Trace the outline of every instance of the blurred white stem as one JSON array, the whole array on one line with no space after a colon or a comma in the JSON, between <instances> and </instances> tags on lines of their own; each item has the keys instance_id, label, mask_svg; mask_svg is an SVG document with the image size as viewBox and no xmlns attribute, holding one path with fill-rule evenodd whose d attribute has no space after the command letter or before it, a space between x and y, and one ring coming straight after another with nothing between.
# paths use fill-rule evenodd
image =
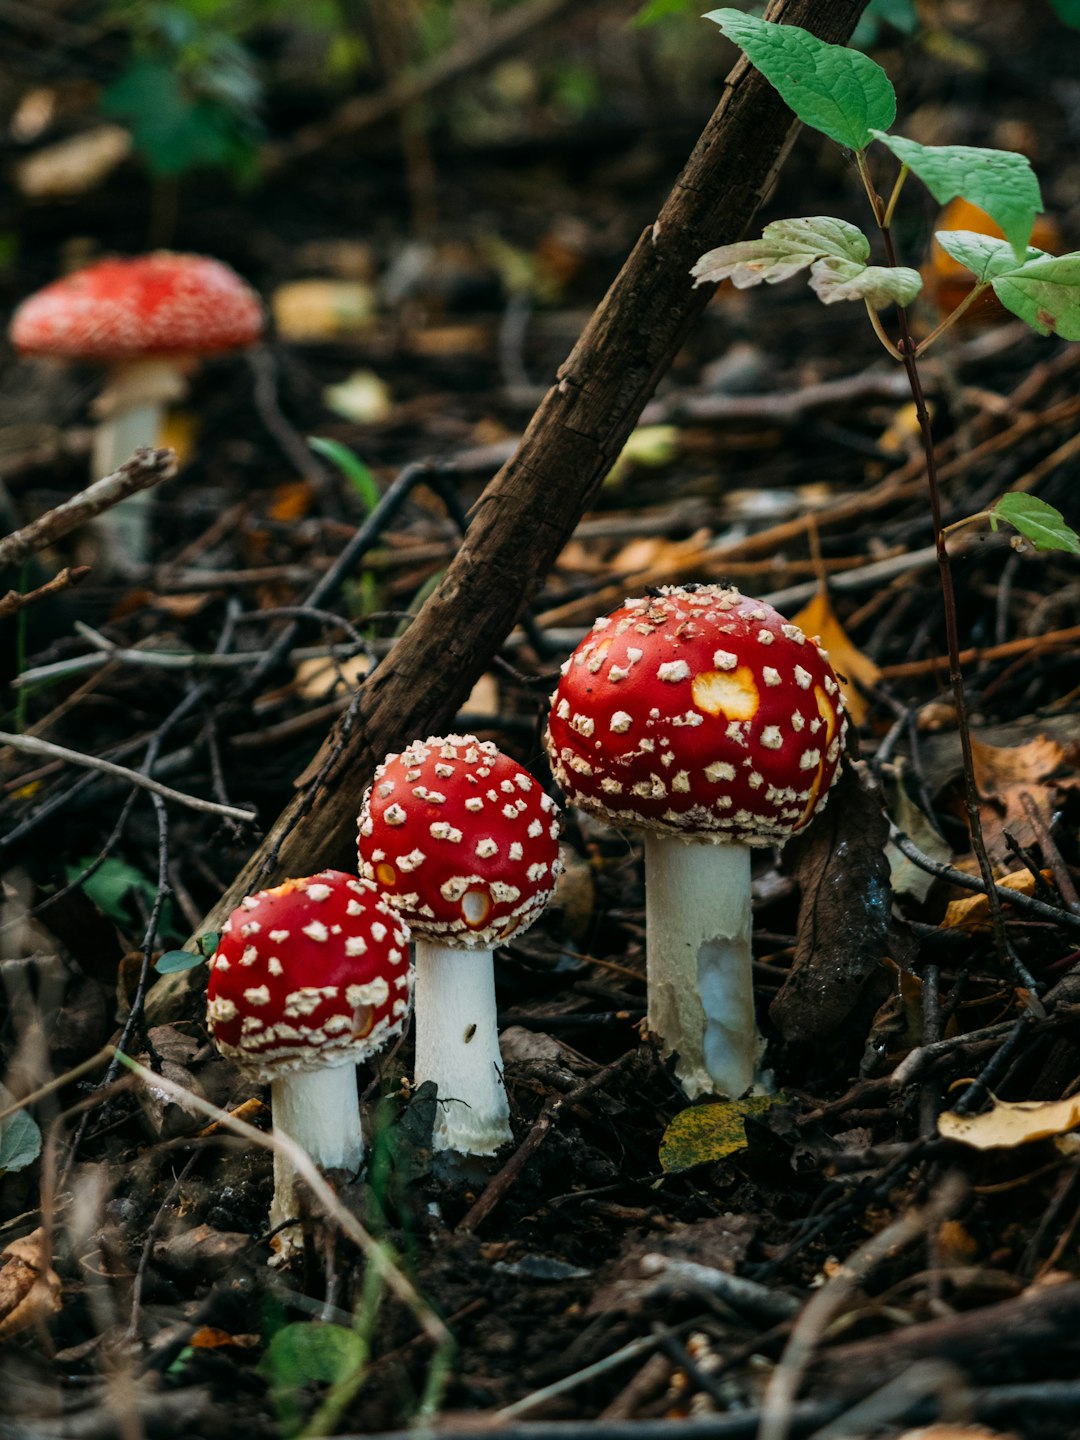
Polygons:
<instances>
[{"instance_id":1,"label":"blurred white stem","mask_svg":"<svg viewBox=\"0 0 1080 1440\"><path fill-rule=\"evenodd\" d=\"M289 1072L271 1081L271 1100L274 1131L284 1133L301 1146L320 1170L338 1170L354 1175L362 1168L365 1147L361 1130L355 1064L347 1063L329 1068ZM305 1191L294 1168L281 1151L274 1150L274 1193L270 1211L270 1228L301 1215L301 1196ZM281 1233L279 1255L283 1260L302 1247L302 1230L297 1226Z\"/></svg>"},{"instance_id":2,"label":"blurred white stem","mask_svg":"<svg viewBox=\"0 0 1080 1440\"><path fill-rule=\"evenodd\" d=\"M114 473L139 447L156 447L165 405L186 392L186 383L175 360L147 360L117 365L111 373L109 385L95 403L95 413L101 417L94 438L92 458L93 480ZM150 549L149 516L154 497L149 489L130 496L104 513L95 524L104 550L103 567L108 574L129 575L147 562Z\"/></svg>"},{"instance_id":3,"label":"blurred white stem","mask_svg":"<svg viewBox=\"0 0 1080 1440\"><path fill-rule=\"evenodd\" d=\"M649 831L645 838L648 1025L660 1038L664 1055L676 1054L675 1072L690 1099L709 1093L738 1098L752 1086L761 1043L756 1026L752 977L750 867L750 848L744 845L695 843Z\"/></svg>"},{"instance_id":4,"label":"blurred white stem","mask_svg":"<svg viewBox=\"0 0 1080 1440\"><path fill-rule=\"evenodd\" d=\"M415 1079L418 1085L430 1080L437 1084L439 1101L434 1130L434 1149L451 1149L465 1154L489 1155L512 1137L499 1048L492 951L454 949L418 938L415 947L416 974L414 1021L416 1041Z\"/></svg>"}]
</instances>

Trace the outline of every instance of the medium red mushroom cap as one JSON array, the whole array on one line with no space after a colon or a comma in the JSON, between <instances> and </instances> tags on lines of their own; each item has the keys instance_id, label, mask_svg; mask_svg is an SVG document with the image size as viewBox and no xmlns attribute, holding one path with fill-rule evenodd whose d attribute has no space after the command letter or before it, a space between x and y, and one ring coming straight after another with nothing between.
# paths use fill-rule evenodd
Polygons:
<instances>
[{"instance_id":1,"label":"medium red mushroom cap","mask_svg":"<svg viewBox=\"0 0 1080 1440\"><path fill-rule=\"evenodd\" d=\"M547 744L555 777L572 802L607 819L697 839L752 845L780 842L808 823L836 778L847 723L839 687L824 650L766 603L742 596L736 589L710 585L667 589L624 605L599 621L569 659L552 699Z\"/></svg>"},{"instance_id":2,"label":"medium red mushroom cap","mask_svg":"<svg viewBox=\"0 0 1080 1440\"><path fill-rule=\"evenodd\" d=\"M373 886L343 872L327 870L310 877L289 880L244 899L224 925L218 947L210 962L207 1017L217 1048L264 1082L291 1071L358 1063L400 1031L409 1008L411 986L407 926L382 901Z\"/></svg>"},{"instance_id":3,"label":"medium red mushroom cap","mask_svg":"<svg viewBox=\"0 0 1080 1440\"><path fill-rule=\"evenodd\" d=\"M415 936L451 947L489 949L528 927L546 906L561 868L558 852L560 828L557 807L531 775L494 745L471 736L451 736L414 743L379 766L364 797L359 819L360 872L383 891L386 899L407 921Z\"/></svg>"},{"instance_id":4,"label":"medium red mushroom cap","mask_svg":"<svg viewBox=\"0 0 1080 1440\"><path fill-rule=\"evenodd\" d=\"M168 355L196 355L249 346L261 338L264 312L257 294L228 266L209 257L161 251L143 257L105 259L53 282L22 303L13 314L10 331L13 346L22 353L109 362Z\"/></svg>"}]
</instances>

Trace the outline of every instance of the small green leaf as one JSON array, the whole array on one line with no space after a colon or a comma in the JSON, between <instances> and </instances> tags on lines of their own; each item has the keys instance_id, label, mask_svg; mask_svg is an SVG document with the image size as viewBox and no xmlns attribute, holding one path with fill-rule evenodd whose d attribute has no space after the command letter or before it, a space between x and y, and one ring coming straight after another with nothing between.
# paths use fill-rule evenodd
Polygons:
<instances>
[{"instance_id":1,"label":"small green leaf","mask_svg":"<svg viewBox=\"0 0 1080 1440\"><path fill-rule=\"evenodd\" d=\"M738 289L762 283L776 284L809 267L811 274L810 284L825 304L846 300L866 300L877 309L892 302L907 304L918 293L922 282L918 272L902 267L879 267L866 264L871 249L865 234L852 224L832 217L821 216L773 222L765 228L761 240L740 242L705 253L691 270L697 284L730 279Z\"/></svg>"},{"instance_id":2,"label":"small green leaf","mask_svg":"<svg viewBox=\"0 0 1080 1440\"><path fill-rule=\"evenodd\" d=\"M197 952L201 957L208 958L216 952L220 939L220 932L205 932L195 940Z\"/></svg>"},{"instance_id":3,"label":"small green leaf","mask_svg":"<svg viewBox=\"0 0 1080 1440\"><path fill-rule=\"evenodd\" d=\"M760 240L739 242L712 250L701 256L691 271L696 284L717 282L730 277L736 288L747 288L763 282L774 284L791 277L823 257L864 264L870 253L870 245L865 235L855 226L833 217L817 216L799 219L776 221L766 226Z\"/></svg>"},{"instance_id":4,"label":"small green leaf","mask_svg":"<svg viewBox=\"0 0 1080 1440\"><path fill-rule=\"evenodd\" d=\"M205 956L184 950L171 950L161 954L154 963L153 968L160 975L166 975L178 973L192 969L205 963Z\"/></svg>"},{"instance_id":5,"label":"small green leaf","mask_svg":"<svg viewBox=\"0 0 1080 1440\"><path fill-rule=\"evenodd\" d=\"M1001 228L1018 261L1023 260L1035 217L1043 208L1038 180L1025 156L1001 150L957 145L929 146L875 129L872 135L880 141L925 184L939 205L959 196L982 209Z\"/></svg>"},{"instance_id":6,"label":"small green leaf","mask_svg":"<svg viewBox=\"0 0 1080 1440\"><path fill-rule=\"evenodd\" d=\"M858 51L824 42L800 27L776 24L748 16L739 10L726 8L707 13L706 18L717 24L724 34L745 52L749 60L768 80L801 121L848 148L860 152L871 142L873 129L887 130L896 116L896 95L886 73L877 63Z\"/></svg>"},{"instance_id":7,"label":"small green leaf","mask_svg":"<svg viewBox=\"0 0 1080 1440\"><path fill-rule=\"evenodd\" d=\"M374 510L381 498L381 493L371 470L355 453L342 443L328 438L314 436L308 438L307 442L311 450L334 463L352 485L367 511Z\"/></svg>"},{"instance_id":8,"label":"small green leaf","mask_svg":"<svg viewBox=\"0 0 1080 1440\"><path fill-rule=\"evenodd\" d=\"M145 875L133 866L115 857L109 857L82 885L83 893L110 919L121 924L130 923L132 916L126 903L132 891L142 894L148 904L152 904L157 895L156 887ZM68 883L74 882L94 863L91 858L65 868Z\"/></svg>"},{"instance_id":9,"label":"small green leaf","mask_svg":"<svg viewBox=\"0 0 1080 1440\"><path fill-rule=\"evenodd\" d=\"M0 1122L0 1174L22 1170L34 1162L41 1152L42 1140L40 1129L34 1119L24 1110L19 1110ZM15 1098L4 1086L0 1084L0 1108L5 1109L15 1102Z\"/></svg>"},{"instance_id":10,"label":"small green leaf","mask_svg":"<svg viewBox=\"0 0 1080 1440\"><path fill-rule=\"evenodd\" d=\"M989 512L992 527L996 530L998 522L1006 522L1032 543L1037 551L1060 551L1080 555L1080 536L1070 527L1057 509L1037 497L1020 492L1007 492Z\"/></svg>"},{"instance_id":11,"label":"small green leaf","mask_svg":"<svg viewBox=\"0 0 1080 1440\"><path fill-rule=\"evenodd\" d=\"M660 1143L659 1157L662 1168L669 1174L721 1159L748 1146L744 1121L746 1116L761 1113L785 1099L782 1095L768 1096L751 1096L744 1099L691 1107L678 1113L667 1127Z\"/></svg>"},{"instance_id":12,"label":"small green leaf","mask_svg":"<svg viewBox=\"0 0 1080 1440\"><path fill-rule=\"evenodd\" d=\"M348 1377L365 1362L366 1348L362 1337L355 1331L340 1325L310 1321L302 1321L289 1324L275 1332L259 1369L269 1378L272 1390L294 1392L311 1383L334 1384Z\"/></svg>"},{"instance_id":13,"label":"small green leaf","mask_svg":"<svg viewBox=\"0 0 1080 1440\"><path fill-rule=\"evenodd\" d=\"M1080 251L1062 256L1042 254L1027 261L1020 267L991 281L994 291L1003 305L1041 334L1055 334L1066 340L1080 340Z\"/></svg>"},{"instance_id":14,"label":"small green leaf","mask_svg":"<svg viewBox=\"0 0 1080 1440\"><path fill-rule=\"evenodd\" d=\"M852 262L830 261L818 261L811 268L810 287L826 305L841 301L865 301L878 310L891 303L905 306L915 298L922 286L922 279L918 271L903 267L859 266Z\"/></svg>"}]
</instances>

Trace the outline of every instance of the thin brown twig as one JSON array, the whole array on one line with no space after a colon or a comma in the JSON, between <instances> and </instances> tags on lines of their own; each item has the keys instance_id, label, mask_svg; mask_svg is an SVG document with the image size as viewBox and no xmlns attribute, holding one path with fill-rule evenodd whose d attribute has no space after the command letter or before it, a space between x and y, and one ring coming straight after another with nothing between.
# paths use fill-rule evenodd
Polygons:
<instances>
[{"instance_id":1,"label":"thin brown twig","mask_svg":"<svg viewBox=\"0 0 1080 1440\"><path fill-rule=\"evenodd\" d=\"M610 1064L581 1082L567 1093L549 1098L526 1138L502 1168L493 1178L456 1227L458 1231L470 1233L476 1230L510 1190L528 1161L538 1150L564 1109L571 1107L603 1087L611 1079L639 1057L641 1050L635 1049L626 1052Z\"/></svg>"},{"instance_id":2,"label":"thin brown twig","mask_svg":"<svg viewBox=\"0 0 1080 1440\"><path fill-rule=\"evenodd\" d=\"M86 565L66 567L60 571L51 579L35 589L25 593L14 590L10 590L0 598L0 618L15 615L29 605L50 595L60 593L81 583L91 572L91 567Z\"/></svg>"}]
</instances>

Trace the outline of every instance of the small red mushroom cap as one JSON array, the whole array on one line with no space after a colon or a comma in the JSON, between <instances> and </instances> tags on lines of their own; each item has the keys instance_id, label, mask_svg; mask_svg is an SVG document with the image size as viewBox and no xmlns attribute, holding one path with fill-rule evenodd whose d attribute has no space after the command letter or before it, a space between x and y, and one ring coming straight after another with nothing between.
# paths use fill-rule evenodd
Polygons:
<instances>
[{"instance_id":1,"label":"small red mushroom cap","mask_svg":"<svg viewBox=\"0 0 1080 1440\"><path fill-rule=\"evenodd\" d=\"M551 701L547 746L556 780L573 803L606 819L701 840L756 845L780 842L807 824L837 776L847 721L839 687L824 649L764 602L744 597L734 588L706 586L664 589L649 597L631 600L599 621L570 657Z\"/></svg>"},{"instance_id":2,"label":"small red mushroom cap","mask_svg":"<svg viewBox=\"0 0 1080 1440\"><path fill-rule=\"evenodd\" d=\"M10 331L13 346L21 353L110 362L157 356L198 355L252 345L262 336L264 311L256 293L228 266L209 257L161 251L143 257L105 259L53 282L23 302L12 316Z\"/></svg>"},{"instance_id":3,"label":"small red mushroom cap","mask_svg":"<svg viewBox=\"0 0 1080 1440\"><path fill-rule=\"evenodd\" d=\"M218 947L210 962L207 1017L217 1048L264 1082L292 1070L330 1067L363 1060L401 1030L410 1003L411 983L407 925L382 902L374 887L341 871L327 870L310 877L295 879L245 898L224 925Z\"/></svg>"},{"instance_id":4,"label":"small red mushroom cap","mask_svg":"<svg viewBox=\"0 0 1080 1440\"><path fill-rule=\"evenodd\" d=\"M453 948L489 949L530 926L548 902L561 867L558 851L560 827L557 807L531 775L494 745L471 736L453 735L414 743L379 766L364 797L359 819L360 872L384 891L384 897L407 921L414 935Z\"/></svg>"}]
</instances>

